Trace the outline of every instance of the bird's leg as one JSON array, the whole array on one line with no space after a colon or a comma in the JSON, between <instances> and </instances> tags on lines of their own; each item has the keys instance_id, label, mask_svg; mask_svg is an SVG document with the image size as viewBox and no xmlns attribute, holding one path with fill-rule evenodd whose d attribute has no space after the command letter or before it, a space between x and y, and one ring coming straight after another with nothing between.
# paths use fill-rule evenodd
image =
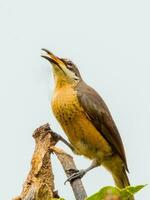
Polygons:
<instances>
[{"instance_id":1,"label":"bird's leg","mask_svg":"<svg viewBox=\"0 0 150 200\"><path fill-rule=\"evenodd\" d=\"M50 133L53 134L51 135L57 139L55 140L61 141L65 144L74 152L75 152L75 150L73 146L65 139L60 135L55 132Z\"/></svg>"},{"instance_id":2,"label":"bird's leg","mask_svg":"<svg viewBox=\"0 0 150 200\"><path fill-rule=\"evenodd\" d=\"M93 160L91 164L88 168L79 170L70 169L66 171L71 174L69 178L65 181L65 183L68 182L70 182L74 180L75 179L81 178L88 172L94 168L95 168L100 165L99 162L98 163L96 159L94 160Z\"/></svg>"}]
</instances>

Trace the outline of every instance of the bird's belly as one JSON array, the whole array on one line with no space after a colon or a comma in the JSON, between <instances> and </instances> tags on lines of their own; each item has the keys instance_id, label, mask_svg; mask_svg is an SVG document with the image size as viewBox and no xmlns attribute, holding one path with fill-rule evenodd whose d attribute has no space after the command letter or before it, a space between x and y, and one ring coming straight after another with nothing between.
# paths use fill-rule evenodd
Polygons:
<instances>
[{"instance_id":1,"label":"bird's belly","mask_svg":"<svg viewBox=\"0 0 150 200\"><path fill-rule=\"evenodd\" d=\"M110 145L107 142L99 132L94 126L80 105L76 96L73 92L72 96L69 92L68 98L66 93L66 96L60 95L58 99L53 99L52 104L52 108L55 115L58 121L62 127L72 145L73 145L77 153L85 156L91 159L98 157L102 158L111 154L112 152Z\"/></svg>"}]
</instances>

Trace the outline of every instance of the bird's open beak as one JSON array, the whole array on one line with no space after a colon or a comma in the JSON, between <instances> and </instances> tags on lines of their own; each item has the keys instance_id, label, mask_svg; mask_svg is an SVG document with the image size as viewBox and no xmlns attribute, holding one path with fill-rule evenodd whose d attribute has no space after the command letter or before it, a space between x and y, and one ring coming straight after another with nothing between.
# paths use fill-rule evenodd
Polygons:
<instances>
[{"instance_id":1,"label":"bird's open beak","mask_svg":"<svg viewBox=\"0 0 150 200\"><path fill-rule=\"evenodd\" d=\"M48 60L48 62L49 60L52 65L54 65L52 64L56 65L63 71L64 64L61 60L61 59L54 55L53 53L48 50L44 48L42 48L43 53L41 54L41 58L42 57Z\"/></svg>"}]
</instances>

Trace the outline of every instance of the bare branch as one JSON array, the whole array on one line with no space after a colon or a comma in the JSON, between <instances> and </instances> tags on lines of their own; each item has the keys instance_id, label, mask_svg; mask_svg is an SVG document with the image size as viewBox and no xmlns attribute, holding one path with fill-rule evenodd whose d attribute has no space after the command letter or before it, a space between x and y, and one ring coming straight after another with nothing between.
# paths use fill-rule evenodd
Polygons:
<instances>
[{"instance_id":1,"label":"bare branch","mask_svg":"<svg viewBox=\"0 0 150 200\"><path fill-rule=\"evenodd\" d=\"M71 156L65 152L61 149L54 146L54 147L50 148L53 150L60 162L63 167L64 170L68 178L71 175L69 171L70 169L75 170L77 170L76 166L73 160L72 156ZM76 200L84 200L87 196L86 192L81 181L81 179L76 179L74 180L70 183L74 193Z\"/></svg>"},{"instance_id":2,"label":"bare branch","mask_svg":"<svg viewBox=\"0 0 150 200\"><path fill-rule=\"evenodd\" d=\"M70 175L69 170L72 169L77 170L77 169L73 160L73 158L62 150L58 149L59 148L54 147L58 140L62 140L61 136L52 131L49 125L50 124L46 124L35 130L33 137L35 140L35 148L31 163L31 168L23 187L21 194L13 200L49 200L55 198L59 198L59 195L54 190L54 176L52 171L52 167L51 163L50 154L54 151L62 165L68 178ZM87 196L82 183L80 179L77 179L73 181L72 180L71 184L76 200L84 200L86 196ZM65 141L66 144L73 149L67 141Z\"/></svg>"}]
</instances>

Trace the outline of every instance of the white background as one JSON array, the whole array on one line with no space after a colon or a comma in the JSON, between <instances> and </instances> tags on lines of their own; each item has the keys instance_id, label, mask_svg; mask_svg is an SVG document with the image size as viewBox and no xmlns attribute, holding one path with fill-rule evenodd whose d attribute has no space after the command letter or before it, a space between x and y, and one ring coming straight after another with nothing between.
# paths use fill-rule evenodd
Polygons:
<instances>
[{"instance_id":1,"label":"white background","mask_svg":"<svg viewBox=\"0 0 150 200\"><path fill-rule=\"evenodd\" d=\"M149 128L150 124L150 20L150 5L149 1L128 0L125 1L115 0L102 1L98 0L93 1L87 0L65 0L61 1L43 0L44 1L30 0L23 1L17 0L0 0L0 123L0 199L8 200L20 193L22 185L30 168L30 162L34 147L34 142L31 136L35 128L47 122L51 124L53 129L64 136L64 134L53 116L50 107L50 100L52 95L53 85L53 79L49 63L40 57L40 50L42 47L47 48L54 52L57 56L70 58L77 64L85 81L99 91L107 103L117 124L125 146L130 173L129 177L132 185L145 184L150 184L150 160L149 156L150 148L150 132ZM92 194L103 186L113 184L111 175L105 169L99 167L88 174L83 179L84 184L88 194ZM74 200L69 184L64 187L65 175L59 164L55 157L53 160L56 183L56 189L58 189L60 194L68 200ZM148 200L150 195L149 186L137 194L136 200ZM90 162L86 158L74 156L79 169L87 167ZM60 142L58 146L64 146Z\"/></svg>"}]
</instances>

